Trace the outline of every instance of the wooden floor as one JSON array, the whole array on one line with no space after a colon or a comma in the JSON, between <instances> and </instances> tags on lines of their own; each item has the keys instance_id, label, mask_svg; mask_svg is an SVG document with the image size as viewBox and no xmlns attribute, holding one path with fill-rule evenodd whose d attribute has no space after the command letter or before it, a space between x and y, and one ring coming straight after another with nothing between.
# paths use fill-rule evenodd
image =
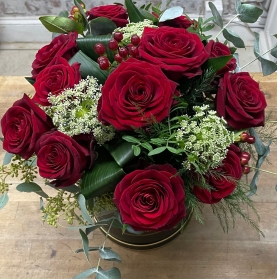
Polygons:
<instances>
[{"instance_id":1,"label":"wooden floor","mask_svg":"<svg viewBox=\"0 0 277 279\"><path fill-rule=\"evenodd\" d=\"M192 219L182 235L166 246L154 250L142 251L133 251L122 248L108 241L107 246L111 246L122 257L123 263L114 265L120 268L123 279L229 279L233 278L242 279L277 279L277 193L275 189L277 182L277 176L261 173L257 195L253 197L256 208L261 218L260 227L265 234L264 238L242 220L238 219L236 228L231 230L228 234L224 234L210 208L206 206L204 214L205 226L201 225ZM56 229L41 223L39 207L39 200L38 195L16 192L15 187L11 187L9 204L0 213L0 279L26 279L24 278L41 279L65 279L70 278L89 267L82 252L77 255L74 251L82 246L78 232L62 228ZM33 95L33 88L21 77L0 77L0 114L1 118L6 109L25 92ZM254 78L260 81L261 86L267 97L269 110L274 110L277 117L277 75L262 78L260 74L254 74ZM273 165L266 165L262 168L277 172L277 146L271 148L270 158ZM97 230L90 238L90 246L96 246L103 243L103 235ZM96 267L98 258L97 254L91 254L90 258L92 263ZM109 268L113 266L113 262L106 262L102 268ZM20 181L9 180L15 185ZM0 160L2 160L4 153L2 149Z\"/></svg>"}]
</instances>

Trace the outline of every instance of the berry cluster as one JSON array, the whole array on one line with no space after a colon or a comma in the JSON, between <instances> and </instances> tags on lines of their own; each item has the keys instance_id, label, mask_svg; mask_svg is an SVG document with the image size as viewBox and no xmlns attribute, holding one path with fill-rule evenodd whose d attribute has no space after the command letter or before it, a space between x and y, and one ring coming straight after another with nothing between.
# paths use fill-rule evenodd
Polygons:
<instances>
[{"instance_id":1,"label":"berry cluster","mask_svg":"<svg viewBox=\"0 0 277 279\"><path fill-rule=\"evenodd\" d=\"M79 22L80 21L82 17L79 9L77 6L73 6L70 12L69 18L72 20L77 21L75 22ZM86 12L85 7L86 6L82 3L80 3L80 5L83 9L85 13Z\"/></svg>"},{"instance_id":2,"label":"berry cluster","mask_svg":"<svg viewBox=\"0 0 277 279\"><path fill-rule=\"evenodd\" d=\"M137 58L139 54L138 47L138 46L140 42L140 38L137 34L132 35L131 39L131 43L125 47L126 46L120 46L120 42L121 42L123 38L123 34L118 31L113 34L113 38L108 42L108 47L114 54L114 60L118 63L120 63L130 57L132 57ZM107 57L106 52L106 48L104 44L100 43L95 43L94 48L95 53L99 55L97 62L98 63L101 70L109 70L111 64Z\"/></svg>"}]
</instances>

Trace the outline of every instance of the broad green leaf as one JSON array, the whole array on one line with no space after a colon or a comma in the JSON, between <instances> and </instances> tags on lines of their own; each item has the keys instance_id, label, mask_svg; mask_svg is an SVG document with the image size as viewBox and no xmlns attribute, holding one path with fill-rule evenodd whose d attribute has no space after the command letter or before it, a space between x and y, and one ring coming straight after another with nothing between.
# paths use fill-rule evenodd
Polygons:
<instances>
[{"instance_id":1,"label":"broad green leaf","mask_svg":"<svg viewBox=\"0 0 277 279\"><path fill-rule=\"evenodd\" d=\"M0 211L8 202L9 198L7 193L5 193L1 195L0 198Z\"/></svg>"},{"instance_id":2,"label":"broad green leaf","mask_svg":"<svg viewBox=\"0 0 277 279\"><path fill-rule=\"evenodd\" d=\"M253 5L249 4L240 4L242 5L238 6L238 12L239 16L238 17L242 22L249 23L255 23L261 15L263 12L263 10Z\"/></svg>"},{"instance_id":3,"label":"broad green leaf","mask_svg":"<svg viewBox=\"0 0 277 279\"><path fill-rule=\"evenodd\" d=\"M132 148L135 156L139 156L141 152L141 148L140 147L136 145L132 145Z\"/></svg>"},{"instance_id":4,"label":"broad green leaf","mask_svg":"<svg viewBox=\"0 0 277 279\"><path fill-rule=\"evenodd\" d=\"M143 21L145 19L143 15L141 14L139 10L135 5L132 0L125 0L125 6L126 6L130 22L135 22L135 23Z\"/></svg>"},{"instance_id":5,"label":"broad green leaf","mask_svg":"<svg viewBox=\"0 0 277 279\"><path fill-rule=\"evenodd\" d=\"M214 22L221 28L223 28L223 22L222 18L217 9L215 5L211 2L208 3L212 13L214 17Z\"/></svg>"},{"instance_id":6,"label":"broad green leaf","mask_svg":"<svg viewBox=\"0 0 277 279\"><path fill-rule=\"evenodd\" d=\"M270 54L276 58L277 58L277 45L275 45L275 47L271 50Z\"/></svg>"},{"instance_id":7,"label":"broad green leaf","mask_svg":"<svg viewBox=\"0 0 277 279\"><path fill-rule=\"evenodd\" d=\"M128 142L133 143L135 143L140 144L140 140L132 136L127 135L123 135L125 136L122 136L122 140L123 139Z\"/></svg>"},{"instance_id":8,"label":"broad green leaf","mask_svg":"<svg viewBox=\"0 0 277 279\"><path fill-rule=\"evenodd\" d=\"M14 154L7 152L6 151L3 161L3 165L8 165L11 161L11 160L14 155Z\"/></svg>"},{"instance_id":9,"label":"broad green leaf","mask_svg":"<svg viewBox=\"0 0 277 279\"><path fill-rule=\"evenodd\" d=\"M35 82L35 79L31 77L25 77L25 78L32 86Z\"/></svg>"},{"instance_id":10,"label":"broad green leaf","mask_svg":"<svg viewBox=\"0 0 277 279\"><path fill-rule=\"evenodd\" d=\"M105 153L104 149L101 149L101 155L95 161L93 166L91 170L87 171L82 177L81 182L81 192L86 198L90 198L99 196L105 193L112 192L117 184L125 175L125 173L122 168L118 165L107 151Z\"/></svg>"},{"instance_id":11,"label":"broad green leaf","mask_svg":"<svg viewBox=\"0 0 277 279\"><path fill-rule=\"evenodd\" d=\"M161 153L166 150L166 148L164 145L163 147L159 147L154 149L148 153L148 156L151 156Z\"/></svg>"},{"instance_id":12,"label":"broad green leaf","mask_svg":"<svg viewBox=\"0 0 277 279\"><path fill-rule=\"evenodd\" d=\"M96 268L93 268L86 270L73 277L73 279L85 279L92 275L96 272Z\"/></svg>"},{"instance_id":13,"label":"broad green leaf","mask_svg":"<svg viewBox=\"0 0 277 279\"><path fill-rule=\"evenodd\" d=\"M83 29L82 25L79 24L72 20L71 19L59 16L42 16L38 18L44 26L45 26L48 31L55 33L66 33L64 34L71 32L78 31L79 35L83 33Z\"/></svg>"},{"instance_id":14,"label":"broad green leaf","mask_svg":"<svg viewBox=\"0 0 277 279\"><path fill-rule=\"evenodd\" d=\"M170 8L169 8L164 11L161 15L159 19L159 22L163 22L165 21L174 19L182 15L183 15L183 8L180 6L175 6Z\"/></svg>"},{"instance_id":15,"label":"broad green leaf","mask_svg":"<svg viewBox=\"0 0 277 279\"><path fill-rule=\"evenodd\" d=\"M226 28L226 29L223 30L223 35L228 41L232 42L235 47L240 48L245 48L244 42L243 41L236 33L231 30Z\"/></svg>"},{"instance_id":16,"label":"broad green leaf","mask_svg":"<svg viewBox=\"0 0 277 279\"><path fill-rule=\"evenodd\" d=\"M24 182L20 184L15 188L20 192L33 192L41 196L42 197L47 198L49 197L42 189L39 185L33 182Z\"/></svg>"},{"instance_id":17,"label":"broad green leaf","mask_svg":"<svg viewBox=\"0 0 277 279\"><path fill-rule=\"evenodd\" d=\"M100 266L96 274L96 277L94 278L99 279L121 279L121 275L119 269L115 267L111 268L112 269L106 270L104 271Z\"/></svg>"},{"instance_id":18,"label":"broad green leaf","mask_svg":"<svg viewBox=\"0 0 277 279\"><path fill-rule=\"evenodd\" d=\"M276 70L277 72L277 65L272 61L262 58L261 59L261 64L263 75L266 76L271 74L275 72Z\"/></svg>"},{"instance_id":19,"label":"broad green leaf","mask_svg":"<svg viewBox=\"0 0 277 279\"><path fill-rule=\"evenodd\" d=\"M108 73L105 71L100 70L99 65L89 57L80 50L69 60L69 64L72 64L76 62L81 63L80 67L80 71L82 76L82 78L87 78L87 76L92 76L98 79L98 80L100 84L104 84L108 76Z\"/></svg>"},{"instance_id":20,"label":"broad green leaf","mask_svg":"<svg viewBox=\"0 0 277 279\"><path fill-rule=\"evenodd\" d=\"M94 225L94 223L89 214L86 207L86 202L85 197L81 194L79 194L78 199L78 203L80 207L82 216L88 223L89 224Z\"/></svg>"},{"instance_id":21,"label":"broad green leaf","mask_svg":"<svg viewBox=\"0 0 277 279\"><path fill-rule=\"evenodd\" d=\"M217 72L224 67L233 56L234 55L227 55L229 56L224 56L216 57L208 59L204 65L205 68L211 68L216 72Z\"/></svg>"},{"instance_id":22,"label":"broad green leaf","mask_svg":"<svg viewBox=\"0 0 277 279\"><path fill-rule=\"evenodd\" d=\"M80 229L79 228L79 232L81 236L82 240L84 253L88 262L89 262L89 253L88 255L89 249L89 243L87 235Z\"/></svg>"},{"instance_id":23,"label":"broad green leaf","mask_svg":"<svg viewBox=\"0 0 277 279\"><path fill-rule=\"evenodd\" d=\"M105 260L112 261L121 262L121 259L119 255L115 252L110 249L103 248L99 248L99 254L101 258Z\"/></svg>"},{"instance_id":24,"label":"broad green leaf","mask_svg":"<svg viewBox=\"0 0 277 279\"><path fill-rule=\"evenodd\" d=\"M96 36L97 35L104 35L111 34L117 27L115 23L111 20L107 18L103 17L99 17L90 21L89 25L90 27L90 31L89 33Z\"/></svg>"}]
</instances>

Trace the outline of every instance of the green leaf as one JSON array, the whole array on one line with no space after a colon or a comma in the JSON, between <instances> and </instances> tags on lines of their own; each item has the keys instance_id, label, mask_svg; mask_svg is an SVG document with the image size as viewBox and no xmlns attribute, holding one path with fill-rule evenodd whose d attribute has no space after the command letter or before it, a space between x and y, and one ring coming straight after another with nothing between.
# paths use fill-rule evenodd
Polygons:
<instances>
[{"instance_id":1,"label":"green leaf","mask_svg":"<svg viewBox=\"0 0 277 279\"><path fill-rule=\"evenodd\" d=\"M183 8L180 6L175 6L170 8L169 8L164 11L161 15L159 19L159 22L163 22L165 21L174 19L182 15L183 15Z\"/></svg>"},{"instance_id":2,"label":"green leaf","mask_svg":"<svg viewBox=\"0 0 277 279\"><path fill-rule=\"evenodd\" d=\"M73 279L83 279L87 278L95 273L96 273L96 268L91 268L89 269L84 271L73 277Z\"/></svg>"},{"instance_id":3,"label":"green leaf","mask_svg":"<svg viewBox=\"0 0 277 279\"><path fill-rule=\"evenodd\" d=\"M81 182L81 192L86 198L90 198L99 196L105 193L112 192L117 184L125 175L125 173L121 167L117 164L108 152L101 148L101 155L95 161L93 166L91 170L87 171L82 177Z\"/></svg>"},{"instance_id":4,"label":"green leaf","mask_svg":"<svg viewBox=\"0 0 277 279\"><path fill-rule=\"evenodd\" d=\"M142 15L138 9L134 4L132 0L125 0L125 6L126 6L130 22L135 22L135 23L143 21L145 19L143 15Z\"/></svg>"},{"instance_id":5,"label":"green leaf","mask_svg":"<svg viewBox=\"0 0 277 279\"><path fill-rule=\"evenodd\" d=\"M276 58L277 58L277 45L275 45L275 47L271 50L270 54Z\"/></svg>"},{"instance_id":6,"label":"green leaf","mask_svg":"<svg viewBox=\"0 0 277 279\"><path fill-rule=\"evenodd\" d=\"M84 30L86 30L88 26L88 20L86 14L83 9L81 5L79 4L84 2L80 1L81 0L74 0L74 3L78 8L82 17L83 29Z\"/></svg>"},{"instance_id":7,"label":"green leaf","mask_svg":"<svg viewBox=\"0 0 277 279\"><path fill-rule=\"evenodd\" d=\"M69 15L68 11L66 10L62 11L58 14L58 16L67 18Z\"/></svg>"},{"instance_id":8,"label":"green leaf","mask_svg":"<svg viewBox=\"0 0 277 279\"><path fill-rule=\"evenodd\" d=\"M95 35L104 35L111 34L117 27L115 23L111 20L107 18L103 17L99 17L90 21L89 25L90 27L90 34Z\"/></svg>"},{"instance_id":9,"label":"green leaf","mask_svg":"<svg viewBox=\"0 0 277 279\"><path fill-rule=\"evenodd\" d=\"M88 256L89 249L88 251L89 247L89 243L87 235L80 229L79 228L79 232L81 236L82 240L84 253L88 262L89 262L89 254Z\"/></svg>"},{"instance_id":10,"label":"green leaf","mask_svg":"<svg viewBox=\"0 0 277 279\"><path fill-rule=\"evenodd\" d=\"M82 216L84 219L84 220L88 222L88 224L94 225L94 223L89 214L86 207L86 201L85 197L81 194L79 194L78 199L78 203L80 207Z\"/></svg>"},{"instance_id":11,"label":"green leaf","mask_svg":"<svg viewBox=\"0 0 277 279\"><path fill-rule=\"evenodd\" d=\"M100 70L99 65L85 54L80 50L69 60L69 64L72 64L76 62L81 63L80 68L80 70L82 78L87 78L87 76L92 76L98 79L98 81L102 84L104 84L108 76L108 73L105 71Z\"/></svg>"},{"instance_id":12,"label":"green leaf","mask_svg":"<svg viewBox=\"0 0 277 279\"><path fill-rule=\"evenodd\" d=\"M266 151L266 147L263 143L259 137L258 133L256 132L255 128L250 128L249 130L249 134L255 137L255 141L254 146L256 151L258 155L262 156L264 155Z\"/></svg>"},{"instance_id":13,"label":"green leaf","mask_svg":"<svg viewBox=\"0 0 277 279\"><path fill-rule=\"evenodd\" d=\"M123 135L125 136L122 136L122 140L123 139L128 142L133 143L135 143L140 144L140 140L132 136L127 135Z\"/></svg>"},{"instance_id":14,"label":"green leaf","mask_svg":"<svg viewBox=\"0 0 277 279\"><path fill-rule=\"evenodd\" d=\"M152 146L147 142L143 143L141 143L141 146L149 151L153 150Z\"/></svg>"},{"instance_id":15,"label":"green leaf","mask_svg":"<svg viewBox=\"0 0 277 279\"><path fill-rule=\"evenodd\" d=\"M83 33L83 29L82 25L79 24L72 20L71 19L59 16L42 16L38 18L44 26L45 26L48 31L55 33L66 33L64 34L71 32L78 31L79 35Z\"/></svg>"},{"instance_id":16,"label":"green leaf","mask_svg":"<svg viewBox=\"0 0 277 279\"><path fill-rule=\"evenodd\" d=\"M135 156L139 156L141 152L141 148L140 147L136 145L132 145L132 148Z\"/></svg>"},{"instance_id":17,"label":"green leaf","mask_svg":"<svg viewBox=\"0 0 277 279\"><path fill-rule=\"evenodd\" d=\"M216 72L217 72L224 67L233 56L234 55L227 55L229 56L224 56L216 57L208 59L204 65L205 68L211 68Z\"/></svg>"},{"instance_id":18,"label":"green leaf","mask_svg":"<svg viewBox=\"0 0 277 279\"><path fill-rule=\"evenodd\" d=\"M151 156L161 153L166 150L166 148L164 145L163 147L159 147L154 149L148 153L148 156Z\"/></svg>"},{"instance_id":19,"label":"green leaf","mask_svg":"<svg viewBox=\"0 0 277 279\"><path fill-rule=\"evenodd\" d=\"M222 18L217 9L215 5L211 2L208 3L212 13L214 17L214 22L221 28L223 28L223 22Z\"/></svg>"},{"instance_id":20,"label":"green leaf","mask_svg":"<svg viewBox=\"0 0 277 279\"><path fill-rule=\"evenodd\" d=\"M178 154L182 153L183 150L181 149L176 149L172 147L168 146L167 147L167 151L168 149L171 153Z\"/></svg>"},{"instance_id":21,"label":"green leaf","mask_svg":"<svg viewBox=\"0 0 277 279\"><path fill-rule=\"evenodd\" d=\"M236 33L231 30L226 28L226 29L223 30L223 33L224 39L225 37L228 41L232 42L235 47L240 48L245 48L244 42L243 41Z\"/></svg>"},{"instance_id":22,"label":"green leaf","mask_svg":"<svg viewBox=\"0 0 277 279\"><path fill-rule=\"evenodd\" d=\"M20 184L15 188L20 192L33 192L41 196L42 197L47 198L49 197L42 189L39 185L33 182L24 182Z\"/></svg>"},{"instance_id":23,"label":"green leaf","mask_svg":"<svg viewBox=\"0 0 277 279\"><path fill-rule=\"evenodd\" d=\"M93 231L103 226L107 225L107 223L103 223L105 222L101 223L97 223L96 225L86 228L86 233L87 235L91 233Z\"/></svg>"},{"instance_id":24,"label":"green leaf","mask_svg":"<svg viewBox=\"0 0 277 279\"><path fill-rule=\"evenodd\" d=\"M7 152L6 151L3 161L3 165L8 165L11 161L11 160L14 155L14 154Z\"/></svg>"},{"instance_id":25,"label":"green leaf","mask_svg":"<svg viewBox=\"0 0 277 279\"><path fill-rule=\"evenodd\" d=\"M112 261L121 262L121 259L119 255L115 252L110 249L103 248L99 248L99 253L101 258L105 260Z\"/></svg>"},{"instance_id":26,"label":"green leaf","mask_svg":"<svg viewBox=\"0 0 277 279\"><path fill-rule=\"evenodd\" d=\"M105 271L100 267L99 267L95 278L98 279L121 279L121 275L119 269L115 267L111 268L112 269L106 270Z\"/></svg>"},{"instance_id":27,"label":"green leaf","mask_svg":"<svg viewBox=\"0 0 277 279\"><path fill-rule=\"evenodd\" d=\"M150 142L157 145L166 143L166 140L159 138L151 138Z\"/></svg>"},{"instance_id":28,"label":"green leaf","mask_svg":"<svg viewBox=\"0 0 277 279\"><path fill-rule=\"evenodd\" d=\"M158 22L158 18L157 18L152 14L146 10L144 9L139 9L140 12L145 19L149 19L150 20L154 23Z\"/></svg>"},{"instance_id":29,"label":"green leaf","mask_svg":"<svg viewBox=\"0 0 277 279\"><path fill-rule=\"evenodd\" d=\"M253 5L249 4L242 4L237 7L238 12L239 16L238 17L242 22L249 23L255 23L261 15L263 12L263 10Z\"/></svg>"},{"instance_id":30,"label":"green leaf","mask_svg":"<svg viewBox=\"0 0 277 279\"><path fill-rule=\"evenodd\" d=\"M34 84L36 80L34 78L30 77L25 77L25 78L32 86Z\"/></svg>"},{"instance_id":31,"label":"green leaf","mask_svg":"<svg viewBox=\"0 0 277 279\"><path fill-rule=\"evenodd\" d=\"M7 193L5 193L1 195L0 198L0 211L8 202L9 198Z\"/></svg>"},{"instance_id":32,"label":"green leaf","mask_svg":"<svg viewBox=\"0 0 277 279\"><path fill-rule=\"evenodd\" d=\"M261 59L261 64L263 75L266 76L271 74L275 72L276 70L277 72L277 65L272 61L262 58Z\"/></svg>"}]
</instances>

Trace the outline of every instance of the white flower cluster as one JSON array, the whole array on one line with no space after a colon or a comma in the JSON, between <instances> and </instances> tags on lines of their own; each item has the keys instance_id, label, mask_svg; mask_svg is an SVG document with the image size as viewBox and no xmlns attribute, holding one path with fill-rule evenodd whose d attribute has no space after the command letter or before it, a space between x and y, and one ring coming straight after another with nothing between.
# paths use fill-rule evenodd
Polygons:
<instances>
[{"instance_id":1,"label":"white flower cluster","mask_svg":"<svg viewBox=\"0 0 277 279\"><path fill-rule=\"evenodd\" d=\"M125 26L127 27L123 27L115 29L114 32L120 31L123 35L123 40L120 42L124 45L127 45L131 43L131 39L132 35L137 35L140 37L141 37L144 29L144 27L149 27L156 28L158 27L152 24L154 23L150 20L146 19L144 21L136 23L130 23Z\"/></svg>"},{"instance_id":2,"label":"white flower cluster","mask_svg":"<svg viewBox=\"0 0 277 279\"><path fill-rule=\"evenodd\" d=\"M98 114L97 109L98 101L101 96L101 87L103 86L98 84L97 79L88 76L86 79L83 79L71 89L66 89L59 95L55 95L49 94L48 101L52 105L46 108L46 112L52 119L53 123L59 131L70 136L78 135L83 133L88 134L92 132L98 144L101 145L107 141L111 140L115 134L115 129L111 126L104 126L98 119Z\"/></svg>"},{"instance_id":3,"label":"white flower cluster","mask_svg":"<svg viewBox=\"0 0 277 279\"><path fill-rule=\"evenodd\" d=\"M183 163L183 167L190 170L193 165L197 172L205 173L210 169L218 167L226 156L230 144L234 142L234 133L226 129L226 121L222 118L216 115L216 111L208 110L209 106L205 105L200 107L196 106L193 108L196 113L194 116L190 117L186 115L182 116L179 122L180 127L177 131L176 139L178 144L184 151L188 158Z\"/></svg>"}]
</instances>

